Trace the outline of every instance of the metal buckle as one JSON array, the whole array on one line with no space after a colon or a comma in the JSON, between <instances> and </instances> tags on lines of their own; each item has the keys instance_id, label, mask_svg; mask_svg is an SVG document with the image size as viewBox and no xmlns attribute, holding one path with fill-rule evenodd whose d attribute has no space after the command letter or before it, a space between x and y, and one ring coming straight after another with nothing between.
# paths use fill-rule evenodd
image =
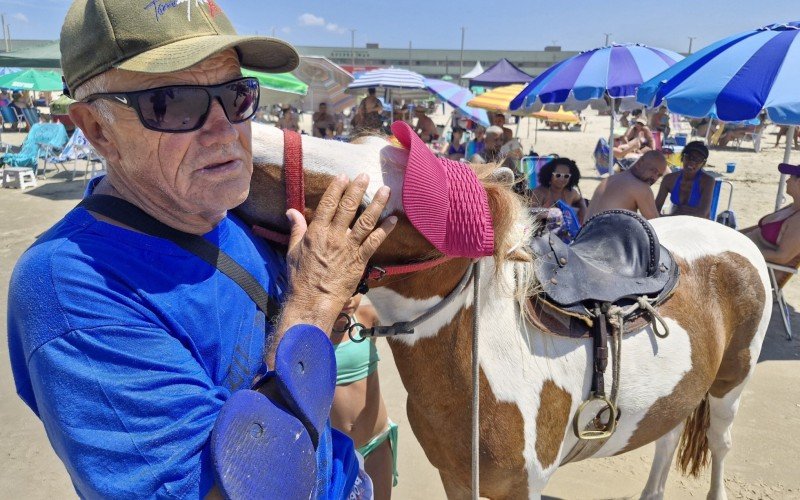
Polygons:
<instances>
[{"instance_id":1,"label":"metal buckle","mask_svg":"<svg viewBox=\"0 0 800 500\"><path fill-rule=\"evenodd\" d=\"M609 438L615 431L619 413L616 407L607 396L597 396L593 391L589 398L580 405L573 419L573 431L577 438L583 440L599 440ZM595 401L601 401L604 405L591 422L595 429L580 429L580 417L588 404ZM604 424L600 418L601 414L608 409L609 415L608 422Z\"/></svg>"},{"instance_id":2,"label":"metal buckle","mask_svg":"<svg viewBox=\"0 0 800 500\"><path fill-rule=\"evenodd\" d=\"M368 273L369 278L374 280L377 281L381 280L386 274L386 270L383 268L379 266L371 266ZM373 271L378 272L377 277L373 277Z\"/></svg>"}]
</instances>

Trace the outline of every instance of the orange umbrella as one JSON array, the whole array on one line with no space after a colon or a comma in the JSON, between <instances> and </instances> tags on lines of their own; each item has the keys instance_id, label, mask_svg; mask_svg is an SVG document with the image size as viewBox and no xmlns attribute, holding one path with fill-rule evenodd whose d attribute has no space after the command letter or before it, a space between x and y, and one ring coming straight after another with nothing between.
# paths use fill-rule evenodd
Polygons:
<instances>
[{"instance_id":1,"label":"orange umbrella","mask_svg":"<svg viewBox=\"0 0 800 500\"><path fill-rule=\"evenodd\" d=\"M580 122L580 120L576 114L572 112L563 110L563 107L559 107L559 111L550 111L542 110L531 114L530 116L537 119L553 122L576 124Z\"/></svg>"}]
</instances>

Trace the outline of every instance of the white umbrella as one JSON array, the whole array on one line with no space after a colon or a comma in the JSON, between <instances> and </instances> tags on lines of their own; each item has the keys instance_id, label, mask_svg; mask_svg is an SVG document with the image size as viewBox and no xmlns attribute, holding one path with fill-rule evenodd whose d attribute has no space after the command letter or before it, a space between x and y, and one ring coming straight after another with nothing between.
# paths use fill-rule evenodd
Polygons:
<instances>
[{"instance_id":1,"label":"white umbrella","mask_svg":"<svg viewBox=\"0 0 800 500\"><path fill-rule=\"evenodd\" d=\"M354 79L352 75L341 67L323 56L302 56L298 67L293 72L294 76L308 85L308 92L302 102L302 110L308 112L317 111L319 104L323 102L327 104L328 109L335 114L350 108L355 105L355 97L344 92Z\"/></svg>"}]
</instances>

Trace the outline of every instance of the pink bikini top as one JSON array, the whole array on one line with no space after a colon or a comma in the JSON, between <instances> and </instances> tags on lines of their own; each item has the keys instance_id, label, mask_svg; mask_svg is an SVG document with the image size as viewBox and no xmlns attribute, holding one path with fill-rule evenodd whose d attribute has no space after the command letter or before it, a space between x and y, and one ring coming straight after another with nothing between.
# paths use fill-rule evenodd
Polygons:
<instances>
[{"instance_id":1,"label":"pink bikini top","mask_svg":"<svg viewBox=\"0 0 800 500\"><path fill-rule=\"evenodd\" d=\"M763 223L764 217L759 221L758 226L760 228L761 236L768 242L774 245L778 245L777 241L784 223L790 218L799 212L800 210L794 212L787 217L783 219L767 223Z\"/></svg>"}]
</instances>

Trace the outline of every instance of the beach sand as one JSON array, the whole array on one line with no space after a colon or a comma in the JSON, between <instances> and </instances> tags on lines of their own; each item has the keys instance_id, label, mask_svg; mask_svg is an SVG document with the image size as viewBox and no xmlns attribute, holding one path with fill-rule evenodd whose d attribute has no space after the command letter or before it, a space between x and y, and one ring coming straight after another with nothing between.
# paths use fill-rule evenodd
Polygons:
<instances>
[{"instance_id":1,"label":"beach sand","mask_svg":"<svg viewBox=\"0 0 800 500\"><path fill-rule=\"evenodd\" d=\"M726 487L730 498L776 499L800 498L800 476L798 466L800 443L794 432L800 425L800 339L786 341L778 312L776 308L759 363L744 393L739 413L733 427L733 446L726 463ZM4 337L0 343L0 459L0 481L6 498L44 499L75 497L67 473L49 445L41 423L15 394L8 358L7 345ZM5 332L8 281L14 264L22 252L43 232L79 201L83 188L81 175L70 183L62 172L51 176L38 187L21 192L16 189L0 189L0 328ZM586 461L565 466L556 472L545 492L551 499L635 498L645 484L654 447L650 445L619 457ZM712 150L709 163L722 172L727 162L736 162L736 173L726 175L735 185L733 204L741 228L755 224L760 216L773 210L778 177L776 167L783 159L783 146L775 148L772 126L766 135L762 152L755 154L749 142L741 149ZM399 450L399 486L393 491L396 499L436 499L445 498L436 470L430 465L411 432L406 415L406 395L386 343L379 340L381 385L391 418L400 425ZM527 150L531 146L541 154L555 153L576 159L583 175L580 186L588 199L599 182L593 167L592 152L598 137L608 137L608 118L595 116L595 112L587 111L587 126L583 132L553 132L539 129L537 144L533 144L533 121L527 138L527 124L523 122L519 131ZM673 470L667 484L666 497L671 499L702 498L707 493L709 473L707 469L698 479L685 478ZM795 325L800 325L800 315L795 308L800 304L800 280L794 278L785 289ZM3 141L19 142L21 135L4 133ZM437 113L434 121L443 122L446 116Z\"/></svg>"}]
</instances>

